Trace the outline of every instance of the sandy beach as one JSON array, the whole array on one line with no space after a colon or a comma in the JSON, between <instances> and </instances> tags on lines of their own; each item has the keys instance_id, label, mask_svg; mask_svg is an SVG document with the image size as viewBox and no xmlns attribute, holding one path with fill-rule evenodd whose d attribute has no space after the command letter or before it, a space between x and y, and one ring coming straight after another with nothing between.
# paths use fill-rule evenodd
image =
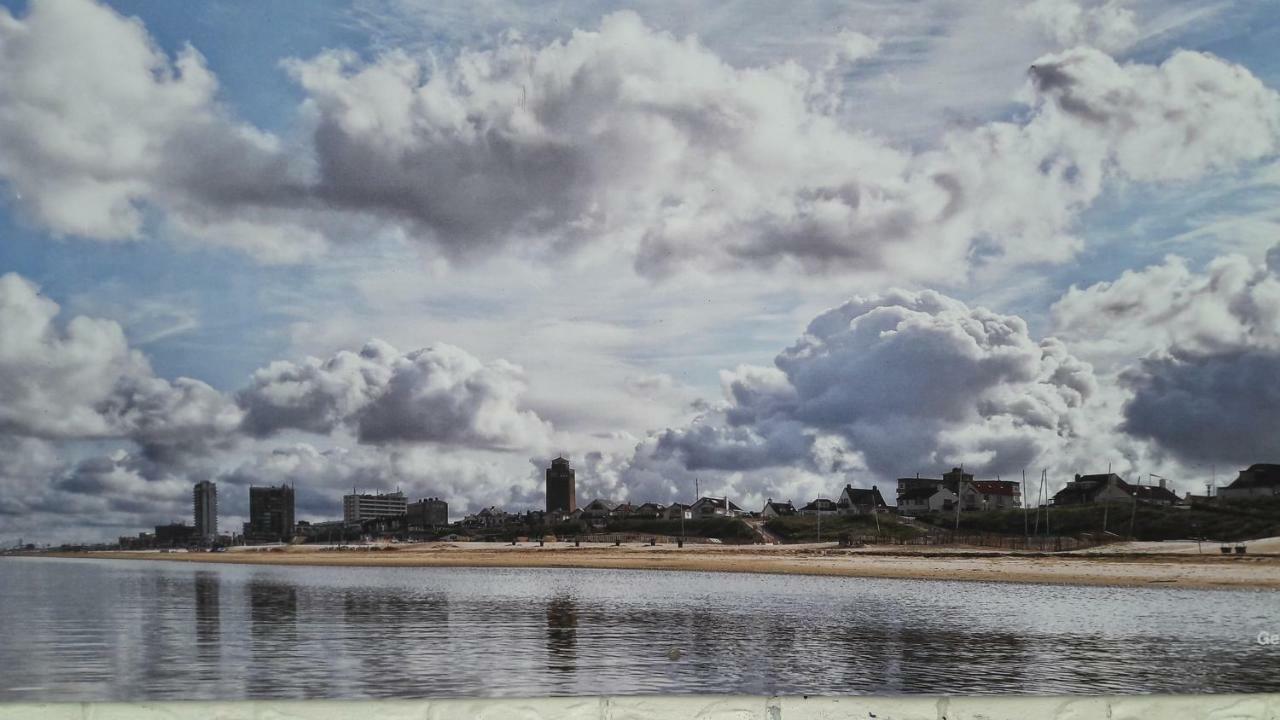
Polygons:
<instances>
[{"instance_id":1,"label":"sandy beach","mask_svg":"<svg viewBox=\"0 0 1280 720\"><path fill-rule=\"evenodd\" d=\"M1280 554L1268 553L1280 548L1280 539L1254 541L1251 555L1222 557L1216 545L1205 544L1200 555L1195 543L1132 543L1112 545L1100 551L1052 554L998 552L976 548L886 546L846 549L830 544L756 546L676 545L596 544L549 543L543 548L532 542L515 546L486 543L433 543L394 545L389 549L339 549L322 546L297 546L274 548L236 548L226 553L135 551L117 551L46 554L62 557L243 564L386 567L481 567L621 569L788 574L880 578L1144 587L1153 586L1208 589L1280 589Z\"/></svg>"}]
</instances>

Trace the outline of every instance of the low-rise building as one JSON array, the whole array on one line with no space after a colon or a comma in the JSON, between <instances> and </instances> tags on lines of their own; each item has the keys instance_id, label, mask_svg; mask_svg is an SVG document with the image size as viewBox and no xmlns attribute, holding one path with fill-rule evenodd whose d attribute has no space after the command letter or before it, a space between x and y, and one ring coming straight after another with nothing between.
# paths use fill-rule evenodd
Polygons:
<instances>
[{"instance_id":1,"label":"low-rise building","mask_svg":"<svg viewBox=\"0 0 1280 720\"><path fill-rule=\"evenodd\" d=\"M1105 474L1075 475L1074 479L1053 496L1053 505L1060 506L1108 503L1119 502L1124 503L1141 502L1146 504L1165 505L1181 504L1180 498L1166 487L1163 477L1158 486L1140 485L1130 484L1114 473Z\"/></svg>"},{"instance_id":2,"label":"low-rise building","mask_svg":"<svg viewBox=\"0 0 1280 720\"><path fill-rule=\"evenodd\" d=\"M798 510L800 516L836 515L839 511L839 506L835 501L825 498L819 498L810 502Z\"/></svg>"},{"instance_id":3,"label":"low-rise building","mask_svg":"<svg viewBox=\"0 0 1280 720\"><path fill-rule=\"evenodd\" d=\"M646 519L658 519L664 516L666 509L664 505L657 503L647 502L639 506L635 507L631 514L631 517Z\"/></svg>"},{"instance_id":4,"label":"low-rise building","mask_svg":"<svg viewBox=\"0 0 1280 720\"><path fill-rule=\"evenodd\" d=\"M506 523L508 518L508 513L495 507L491 506L471 515L466 516L463 521L464 526L475 528L493 528L500 527Z\"/></svg>"},{"instance_id":5,"label":"low-rise building","mask_svg":"<svg viewBox=\"0 0 1280 720\"><path fill-rule=\"evenodd\" d=\"M846 485L837 503L838 513L845 515L857 515L887 511L888 507L876 486L869 489L854 488L850 485Z\"/></svg>"},{"instance_id":6,"label":"low-rise building","mask_svg":"<svg viewBox=\"0 0 1280 720\"><path fill-rule=\"evenodd\" d=\"M687 514L692 518L690 505L679 503L672 503L666 507L662 515L663 519L674 520L679 520Z\"/></svg>"},{"instance_id":7,"label":"low-rise building","mask_svg":"<svg viewBox=\"0 0 1280 720\"><path fill-rule=\"evenodd\" d=\"M449 524L448 505L446 501L436 498L426 498L407 504L405 513L408 517L410 527L422 530L426 530L445 526Z\"/></svg>"},{"instance_id":8,"label":"low-rise building","mask_svg":"<svg viewBox=\"0 0 1280 720\"><path fill-rule=\"evenodd\" d=\"M1237 478L1229 485L1218 490L1218 496L1225 500L1234 500L1261 497L1271 497L1280 496L1280 464L1253 464L1248 469L1240 471Z\"/></svg>"},{"instance_id":9,"label":"low-rise building","mask_svg":"<svg viewBox=\"0 0 1280 720\"><path fill-rule=\"evenodd\" d=\"M898 494L898 512L907 515L935 512L954 511L957 500L957 495L942 485L922 485L908 489Z\"/></svg>"},{"instance_id":10,"label":"low-rise building","mask_svg":"<svg viewBox=\"0 0 1280 720\"><path fill-rule=\"evenodd\" d=\"M993 480L976 481L973 474L957 467L937 478L899 478L897 491L899 512L912 513L955 510L954 503L959 502L961 511L974 511L992 509L1017 508L1022 506L1021 483L1013 481Z\"/></svg>"},{"instance_id":11,"label":"low-rise building","mask_svg":"<svg viewBox=\"0 0 1280 720\"><path fill-rule=\"evenodd\" d=\"M617 510L625 504L610 500L598 498L581 507L581 519L589 524L601 528L618 514Z\"/></svg>"},{"instance_id":12,"label":"low-rise building","mask_svg":"<svg viewBox=\"0 0 1280 720\"><path fill-rule=\"evenodd\" d=\"M741 508L731 501L723 497L704 497L700 498L691 505L689 510L694 518L727 517L738 517L745 514Z\"/></svg>"},{"instance_id":13,"label":"low-rise building","mask_svg":"<svg viewBox=\"0 0 1280 720\"><path fill-rule=\"evenodd\" d=\"M196 527L183 523L170 523L172 524L155 526L154 538L156 546L165 547L183 547L197 543L199 539Z\"/></svg>"},{"instance_id":14,"label":"low-rise building","mask_svg":"<svg viewBox=\"0 0 1280 720\"><path fill-rule=\"evenodd\" d=\"M786 517L791 517L796 516L797 512L794 506L790 501L786 502L773 501L770 497L762 509L760 515L765 518Z\"/></svg>"},{"instance_id":15,"label":"low-rise building","mask_svg":"<svg viewBox=\"0 0 1280 720\"><path fill-rule=\"evenodd\" d=\"M985 480L987 481L973 481L971 484L974 491L975 500L983 510L1022 508L1021 486L1019 482L995 480L996 481Z\"/></svg>"}]
</instances>

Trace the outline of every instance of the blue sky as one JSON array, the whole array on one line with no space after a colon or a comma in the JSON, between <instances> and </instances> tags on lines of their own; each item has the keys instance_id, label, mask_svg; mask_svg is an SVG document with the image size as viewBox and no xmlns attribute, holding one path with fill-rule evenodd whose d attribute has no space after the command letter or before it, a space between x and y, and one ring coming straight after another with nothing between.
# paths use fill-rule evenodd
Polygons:
<instances>
[{"instance_id":1,"label":"blue sky","mask_svg":"<svg viewBox=\"0 0 1280 720\"><path fill-rule=\"evenodd\" d=\"M1085 328L1121 291L1097 285L1138 272L1129 306L1163 302L1156 270L1173 253L1189 263L1176 298L1207 295L1212 262L1233 253L1263 275L1239 293L1266 293L1266 254L1276 243L1275 90L1280 84L1280 27L1271 4L1039 1L1032 3L804 3L785 9L746 0L698 10L659 0L628 7L568 2L536 10L509 3L333 2L0 2L11 20L13 75L0 81L0 139L22 151L0 149L0 275L14 272L60 306L55 335L76 315L114 321L161 382L193 377L219 395L225 417L253 412L253 386L278 403L284 376L320 372L326 407L339 414L353 380L303 366L382 339L401 354L386 367L448 367L478 413L455 420L470 431L432 430L434 376L394 407L425 426L372 442L368 407L338 417L321 432L277 406L257 436L242 430L189 454L170 465L140 465L156 420L109 428L13 431L12 443L38 443L49 460L20 482L62 493L87 443L124 453L117 472L148 489L179 488L195 476L293 480L279 458L304 453L332 496L356 473L375 483L457 494L459 508L532 501L539 462L555 449L582 459L587 492L667 501L691 472L751 500L875 481L898 456L903 474L964 459L995 474L1026 463L1080 464L1111 455L1130 472L1189 476L1204 460L1134 413L1160 362L1211 364L1272 350L1268 314L1239 316L1241 341L1206 349L1204 325L1221 321L1196 300L1162 315L1135 353ZM857 388L875 384L872 348L843 336L819 337L839 409L804 401L807 367L774 362L825 310L868 297L866 318L894 311L967 327L984 309L1025 322L1023 349L1057 336L1093 372L1098 390L1022 417L999 398L1062 390L1024 368L971 395L884 422L929 427L895 445L868 433ZM922 385L941 382L951 362L923 340L905 361ZM889 293L937 291L961 306L926 310ZM120 527L179 512L177 489L150 518L121 512ZM96 41L131 49L134 66L94 52ZM1071 82L1030 72L1032 62L1062 68ZM64 104L46 82L49 72L65 72ZM67 58L66 70L39 70L49 51ZM1074 285L1092 302L1054 307ZM194 71L182 63L187 46L204 58ZM413 355L443 343L462 354ZM801 394L765 410L746 403ZM0 532L26 527L0 514ZM278 360L294 367L253 376ZM1241 299L1216 298L1229 315ZM41 26L45 6L63 14Z\"/></svg>"}]
</instances>

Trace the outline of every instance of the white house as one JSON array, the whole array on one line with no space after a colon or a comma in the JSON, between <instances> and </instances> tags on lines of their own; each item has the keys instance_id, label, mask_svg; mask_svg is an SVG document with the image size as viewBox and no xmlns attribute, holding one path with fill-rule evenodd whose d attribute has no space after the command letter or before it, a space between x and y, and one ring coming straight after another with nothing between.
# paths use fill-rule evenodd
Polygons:
<instances>
[{"instance_id":1,"label":"white house","mask_svg":"<svg viewBox=\"0 0 1280 720\"><path fill-rule=\"evenodd\" d=\"M721 516L736 517L746 514L740 507L723 497L701 497L690 506L690 510L694 518L699 518Z\"/></svg>"},{"instance_id":2,"label":"white house","mask_svg":"<svg viewBox=\"0 0 1280 720\"><path fill-rule=\"evenodd\" d=\"M781 502L773 501L770 497L764 506L760 514L764 518L787 517L796 515L797 511L791 502Z\"/></svg>"}]
</instances>

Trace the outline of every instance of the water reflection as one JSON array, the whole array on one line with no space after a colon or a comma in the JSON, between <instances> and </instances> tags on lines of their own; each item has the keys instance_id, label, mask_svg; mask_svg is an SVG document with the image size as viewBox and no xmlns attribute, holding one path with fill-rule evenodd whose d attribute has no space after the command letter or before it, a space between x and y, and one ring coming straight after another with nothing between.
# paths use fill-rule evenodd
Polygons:
<instances>
[{"instance_id":1,"label":"water reflection","mask_svg":"<svg viewBox=\"0 0 1280 720\"><path fill-rule=\"evenodd\" d=\"M280 689L277 683L279 673L284 669L296 666L294 655L297 649L298 590L295 585L255 578L250 580L246 588L250 619L249 632L250 663L247 678L247 690L251 697L269 697ZM279 695L295 696L290 692Z\"/></svg>"},{"instance_id":2,"label":"water reflection","mask_svg":"<svg viewBox=\"0 0 1280 720\"><path fill-rule=\"evenodd\" d=\"M221 635L220 592L219 574L212 572L200 571L195 573L193 585L194 591L196 646L199 660L206 665L217 660Z\"/></svg>"},{"instance_id":3,"label":"water reflection","mask_svg":"<svg viewBox=\"0 0 1280 720\"><path fill-rule=\"evenodd\" d=\"M566 594L557 594L547 603L546 622L548 659L547 669L558 672L572 672L576 670L578 612L577 607L572 597Z\"/></svg>"},{"instance_id":4,"label":"water reflection","mask_svg":"<svg viewBox=\"0 0 1280 720\"><path fill-rule=\"evenodd\" d=\"M1274 593L1048 587L680 573L546 570L264 568L94 561L0 560L0 701L39 700L468 696L618 693L1024 693L1241 692L1280 691L1280 653L1255 643L1258 630L1280 627L1280 606Z\"/></svg>"}]
</instances>

